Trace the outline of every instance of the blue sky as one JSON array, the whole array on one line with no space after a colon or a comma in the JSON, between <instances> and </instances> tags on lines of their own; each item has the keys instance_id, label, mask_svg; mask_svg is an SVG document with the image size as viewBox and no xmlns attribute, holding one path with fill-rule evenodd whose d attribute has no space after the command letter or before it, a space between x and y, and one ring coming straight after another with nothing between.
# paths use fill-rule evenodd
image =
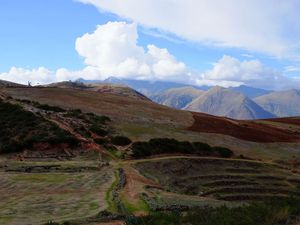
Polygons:
<instances>
[{"instance_id":1,"label":"blue sky","mask_svg":"<svg viewBox=\"0 0 300 225\"><path fill-rule=\"evenodd\" d=\"M74 45L76 38L89 31L93 31L97 24L103 24L111 20L116 20L116 17L108 14L103 15L99 13L97 9L90 5L86 5L70 0L11 0L1 0L0 13L0 36L1 40L0 47L0 71L5 72L13 66L24 67L34 67L45 66L51 69L56 69L62 67L66 67L72 69L81 68L84 66L82 60L75 51Z\"/></svg>"},{"instance_id":2,"label":"blue sky","mask_svg":"<svg viewBox=\"0 0 300 225\"><path fill-rule=\"evenodd\" d=\"M280 76L280 80L287 78L287 87L294 82L288 79L300 75L298 54L297 49L290 49L290 43L296 39L299 31L298 27L291 27L294 33L289 33L290 37L281 37L277 29L270 28L270 42L264 39L264 32L257 32L256 36L250 34L254 27L250 22L244 33L234 33L240 25L232 23L224 23L224 29L213 29L208 26L214 26L217 20L206 24L198 23L202 18L193 17L195 23L191 25L190 20L184 18L178 22L179 26L172 24L172 17L175 13L193 14L192 8L199 8L198 3L188 0L185 6L177 6L174 0L168 1L157 1L141 0L131 6L142 13L137 13L129 7L117 7L128 1L130 5L136 0L125 0L121 3L116 0L107 1L97 0L25 0L1 0L0 5L0 79L6 79L14 81L21 79L24 84L28 79L39 82L55 81L64 78L75 78L88 72L93 67L90 77L96 78L99 72L99 79L113 75L128 78L173 80L182 82L188 80L189 83L230 85L249 84L263 88L266 79L276 80L274 76ZM104 36L117 27L127 34L137 32L137 45L127 49L133 53L128 55L108 45L112 42L104 40L107 45L95 42L93 34L99 25L105 26L109 22L122 22L126 25L115 24L98 31L100 40ZM137 58L138 70L120 70L118 66L124 62L106 61L102 63L93 62L93 58L99 58L99 62L102 62L101 48L116 52L115 56L122 55L124 60L135 58L134 54L142 54L145 60L141 61ZM272 21L271 15L284 12L270 11L270 17L264 18L266 28L274 26L268 20ZM95 53L87 52L81 49L93 43L99 52ZM156 9L168 8L169 3L171 4L169 19ZM87 33L91 35L89 39L81 42L79 47L75 46L77 40ZM150 67L149 72L142 72L139 76L131 74L137 73L144 64ZM252 75L254 80L248 77L256 71L265 78L258 82L256 75ZM57 71L62 68L69 72L58 78ZM228 9L224 6L224 14L234 14L236 9ZM155 45L155 56L148 50L148 45ZM42 67L42 80L38 76L34 71ZM259 5L252 4L253 0L249 5L250 10L256 10ZM256 41L248 45L247 34ZM160 59L162 49L167 49L168 53ZM198 27L203 25L204 29L188 29L184 27ZM216 13L213 19L218 17L218 12L214 12L214 7L206 10L213 10L211 14ZM119 69L109 70L105 66L115 66ZM227 74L219 73L219 69L229 71ZM12 72L10 68L20 68L16 72ZM238 68L231 72L229 66ZM264 48L265 43L270 43L270 47ZM245 72L252 65L256 68ZM233 19L225 17L224 21L229 21ZM136 28L129 28L130 24L134 24ZM143 47L145 51L141 53L139 47ZM149 12L143 12L147 5ZM132 64L124 64L128 67L132 67ZM274 86L265 85L266 89ZM289 4L286 10L290 13ZM273 78L268 75L274 72ZM273 40L277 40L272 47ZM293 26L293 22L287 25ZM224 39L218 37L224 35ZM273 22L279 24L281 21ZM277 45L281 47L278 51ZM245 77L241 79L237 76ZM150 60L152 64L148 65ZM291 0L291 4L295 1Z\"/></svg>"}]
</instances>

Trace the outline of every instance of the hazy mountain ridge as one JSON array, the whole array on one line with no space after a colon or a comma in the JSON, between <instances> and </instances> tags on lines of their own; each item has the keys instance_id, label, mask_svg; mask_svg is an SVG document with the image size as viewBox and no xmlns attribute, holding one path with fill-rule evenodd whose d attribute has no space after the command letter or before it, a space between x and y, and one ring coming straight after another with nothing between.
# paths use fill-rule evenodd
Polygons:
<instances>
[{"instance_id":1,"label":"hazy mountain ridge","mask_svg":"<svg viewBox=\"0 0 300 225\"><path fill-rule=\"evenodd\" d=\"M292 89L292 90L273 92L269 94L255 98L254 101L263 108L268 111L272 113L278 117L282 117L299 116L300 114L300 90Z\"/></svg>"},{"instance_id":2,"label":"hazy mountain ridge","mask_svg":"<svg viewBox=\"0 0 300 225\"><path fill-rule=\"evenodd\" d=\"M197 112L202 112L218 116L223 116L238 119L250 119L267 118L271 118L275 116L266 111L259 106L249 98L241 93L233 91L232 90L220 87L214 87L197 98L184 108L184 109Z\"/></svg>"},{"instance_id":3,"label":"hazy mountain ridge","mask_svg":"<svg viewBox=\"0 0 300 225\"><path fill-rule=\"evenodd\" d=\"M204 86L200 87L196 86L172 82L156 81L147 81L123 79L111 77L103 81L91 81L79 79L79 81L87 84L96 83L112 83L125 85L145 95L154 102L178 109L185 109L233 118L256 119L290 116L300 116L300 103L299 91L295 90L281 91L274 91L251 87L243 85L236 87L224 88L229 96L228 98L223 98L222 95L215 95L210 101L198 100L198 103L191 103L206 93L204 91L208 92L215 87ZM204 101L202 106L199 102ZM293 99L290 101L287 99ZM228 94L230 91L231 95Z\"/></svg>"},{"instance_id":4,"label":"hazy mountain ridge","mask_svg":"<svg viewBox=\"0 0 300 225\"><path fill-rule=\"evenodd\" d=\"M211 87L207 86L203 86L199 87L199 86L185 84L181 83L164 81L151 81L143 80L123 79L114 77L110 77L104 80L90 80L78 79L77 81L84 83L103 83L120 84L125 85L136 90L137 91L149 97L163 92L173 88L178 88L190 86L200 90L207 90Z\"/></svg>"},{"instance_id":5,"label":"hazy mountain ridge","mask_svg":"<svg viewBox=\"0 0 300 225\"><path fill-rule=\"evenodd\" d=\"M81 82L79 80L75 82L69 81L54 83L45 86L48 87L71 88L83 90L88 90L103 93L113 94L123 96L140 99L150 101L146 96L131 88L125 85L120 84L106 83L102 83L90 81L85 83Z\"/></svg>"},{"instance_id":6,"label":"hazy mountain ridge","mask_svg":"<svg viewBox=\"0 0 300 225\"><path fill-rule=\"evenodd\" d=\"M260 96L268 94L274 92L271 90L267 90L259 88L250 87L245 85L240 85L242 86L228 88L234 91L242 93L248 97L252 99Z\"/></svg>"},{"instance_id":7,"label":"hazy mountain ridge","mask_svg":"<svg viewBox=\"0 0 300 225\"><path fill-rule=\"evenodd\" d=\"M244 85L229 88L213 87L209 89L207 86L201 87L187 85L173 82L155 81L147 81L124 79L120 79L111 77L103 81L95 80L87 80L79 79L75 82L67 81L49 84L44 86L51 87L71 88L109 93L146 100L150 99L157 103L178 109L183 109L198 112L202 112L214 115L238 119L259 119L279 117L300 116L300 90L273 91L250 87ZM0 87L18 87L27 86L0 80Z\"/></svg>"},{"instance_id":8,"label":"hazy mountain ridge","mask_svg":"<svg viewBox=\"0 0 300 225\"><path fill-rule=\"evenodd\" d=\"M170 89L161 93L150 97L154 102L168 106L178 109L182 109L196 98L203 94L205 92L190 86L186 86L188 87L174 88Z\"/></svg>"}]
</instances>

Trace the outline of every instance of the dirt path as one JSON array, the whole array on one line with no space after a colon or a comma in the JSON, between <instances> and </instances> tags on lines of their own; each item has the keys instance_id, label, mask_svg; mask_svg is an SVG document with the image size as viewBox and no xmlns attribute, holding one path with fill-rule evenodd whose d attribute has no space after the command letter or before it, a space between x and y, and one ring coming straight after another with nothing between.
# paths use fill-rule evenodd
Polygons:
<instances>
[{"instance_id":1,"label":"dirt path","mask_svg":"<svg viewBox=\"0 0 300 225\"><path fill-rule=\"evenodd\" d=\"M46 118L50 121L54 123L62 129L67 131L77 138L79 140L84 142L88 142L88 140L84 137L78 133L76 132L70 127L65 123L61 121L60 121L56 118L55 120L52 116L52 118Z\"/></svg>"},{"instance_id":2,"label":"dirt path","mask_svg":"<svg viewBox=\"0 0 300 225\"><path fill-rule=\"evenodd\" d=\"M169 155L171 156L165 155L161 156L157 155L159 156L154 156L153 158L141 159L134 159L121 162L121 164L134 164L140 162L148 162L161 160L176 159L208 159L226 161L237 161L250 162L254 163L265 164L266 162L262 161L253 160L243 159L226 158L208 157L195 156L179 155L173 156L175 155ZM277 165L277 164L267 162L267 163L270 164Z\"/></svg>"},{"instance_id":3,"label":"dirt path","mask_svg":"<svg viewBox=\"0 0 300 225\"><path fill-rule=\"evenodd\" d=\"M125 165L121 167L124 169L126 180L126 184L122 191L120 192L123 200L131 205L139 206L141 205L141 201L140 197L141 193L146 192L145 187L146 185L150 185L159 188L161 188L160 184L157 183L143 176L135 169L129 164ZM147 215L148 212L144 211L142 208L132 213L137 216Z\"/></svg>"},{"instance_id":4,"label":"dirt path","mask_svg":"<svg viewBox=\"0 0 300 225\"><path fill-rule=\"evenodd\" d=\"M113 222L100 223L90 224L93 225L124 225L124 222L122 221L111 221Z\"/></svg>"}]
</instances>

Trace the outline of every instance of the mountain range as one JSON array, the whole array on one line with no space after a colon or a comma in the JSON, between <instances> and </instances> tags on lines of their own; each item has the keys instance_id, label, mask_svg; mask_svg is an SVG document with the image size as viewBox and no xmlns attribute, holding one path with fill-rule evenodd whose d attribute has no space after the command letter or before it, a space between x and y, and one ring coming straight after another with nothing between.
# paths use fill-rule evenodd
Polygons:
<instances>
[{"instance_id":1,"label":"mountain range","mask_svg":"<svg viewBox=\"0 0 300 225\"><path fill-rule=\"evenodd\" d=\"M241 119L273 118L274 115L263 109L248 97L241 93L233 91L232 90L220 87L214 87L202 94L187 105L184 109L191 111L202 112L218 116L224 116L232 118Z\"/></svg>"},{"instance_id":2,"label":"mountain range","mask_svg":"<svg viewBox=\"0 0 300 225\"><path fill-rule=\"evenodd\" d=\"M172 82L156 81L146 81L115 78L116 77L111 77L102 81L89 81L81 79L77 81L88 84L95 83L109 83L125 85L143 94L155 102L161 104L174 108L206 113L214 115L238 119L258 119L279 117L300 116L300 91L298 90L274 91L251 87L243 85L236 87L225 88L208 86L200 86L190 85Z\"/></svg>"},{"instance_id":3,"label":"mountain range","mask_svg":"<svg viewBox=\"0 0 300 225\"><path fill-rule=\"evenodd\" d=\"M271 93L266 95L260 96L253 100L263 108L268 111L279 117L283 117L298 116L300 115L300 90L296 90L295 89L291 90L281 91Z\"/></svg>"},{"instance_id":4,"label":"mountain range","mask_svg":"<svg viewBox=\"0 0 300 225\"><path fill-rule=\"evenodd\" d=\"M79 79L75 82L62 82L46 85L52 87L71 88L86 89L99 92L111 93L126 96L132 96L143 99L151 100L157 103L177 109L190 110L188 111L199 112L236 119L241 119L246 120L298 116L300 115L300 90L292 89L294 90L275 91L256 88L243 85L236 87L225 88L216 86L215 87L190 85L174 82L156 81L134 80L111 77L104 80L89 80ZM4 81L0 81L0 86L26 86Z\"/></svg>"}]
</instances>

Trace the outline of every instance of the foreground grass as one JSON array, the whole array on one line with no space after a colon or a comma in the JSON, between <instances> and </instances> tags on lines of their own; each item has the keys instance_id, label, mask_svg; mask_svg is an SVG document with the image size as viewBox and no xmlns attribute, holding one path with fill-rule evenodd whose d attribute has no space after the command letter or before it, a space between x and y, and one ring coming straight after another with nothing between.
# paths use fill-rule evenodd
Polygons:
<instances>
[{"instance_id":1,"label":"foreground grass","mask_svg":"<svg viewBox=\"0 0 300 225\"><path fill-rule=\"evenodd\" d=\"M109 167L103 168L100 170L91 170L77 172L78 169L83 167L74 162L71 166L71 162L60 162L62 168L66 167L70 167L70 172L52 172L34 173L10 172L0 171L0 193L1 197L0 206L0 224L3 225L43 224L52 219L59 222L74 220L97 215L101 211L107 208L107 204L105 200L105 194L107 190L111 185L113 181L113 169ZM48 162L38 162L39 165L48 165ZM24 166L30 163L26 162L22 164L18 162L19 166ZM7 164L9 168L14 168L18 165L13 165ZM33 166L38 163L32 162ZM76 172L72 172L73 168Z\"/></svg>"},{"instance_id":2,"label":"foreground grass","mask_svg":"<svg viewBox=\"0 0 300 225\"><path fill-rule=\"evenodd\" d=\"M214 208L199 208L186 213L173 212L167 213L154 213L145 217L137 217L131 216L126 219L125 224L128 225L181 225L185 224L194 225L291 225L300 222L300 199L290 198L285 200L273 200L265 202L252 204L234 208L229 208L225 206Z\"/></svg>"}]
</instances>

